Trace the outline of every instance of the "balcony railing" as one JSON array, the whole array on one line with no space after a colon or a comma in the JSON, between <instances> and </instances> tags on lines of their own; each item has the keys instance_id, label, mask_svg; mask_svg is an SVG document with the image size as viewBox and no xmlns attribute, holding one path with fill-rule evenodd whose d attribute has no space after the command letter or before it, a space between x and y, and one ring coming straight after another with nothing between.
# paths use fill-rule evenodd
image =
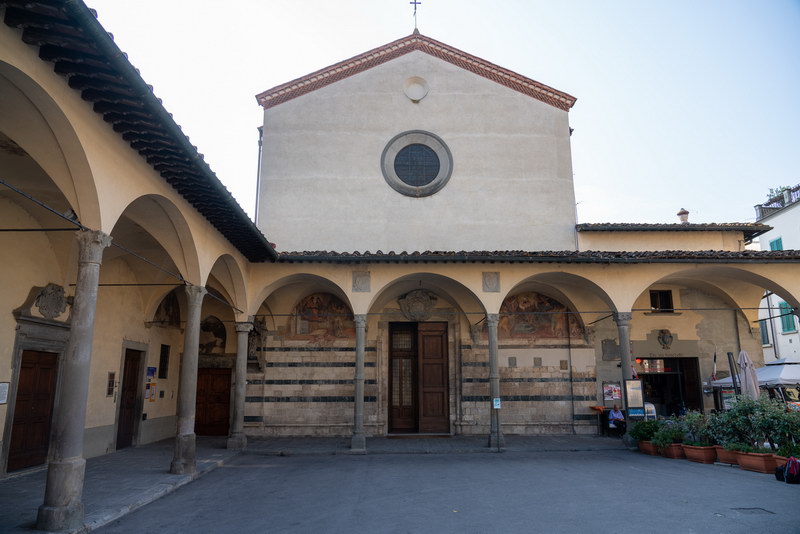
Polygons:
<instances>
[{"instance_id":1,"label":"balcony railing","mask_svg":"<svg viewBox=\"0 0 800 534\"><path fill-rule=\"evenodd\" d=\"M767 202L760 204L754 206L756 213L756 222L790 205L800 201L800 184L799 184L791 188L783 190L781 194L771 198Z\"/></svg>"}]
</instances>

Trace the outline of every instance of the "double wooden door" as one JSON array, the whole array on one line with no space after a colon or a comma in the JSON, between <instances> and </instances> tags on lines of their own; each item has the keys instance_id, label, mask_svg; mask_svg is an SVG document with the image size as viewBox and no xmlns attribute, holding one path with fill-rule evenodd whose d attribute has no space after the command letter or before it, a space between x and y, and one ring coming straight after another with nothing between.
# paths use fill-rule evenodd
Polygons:
<instances>
[{"instance_id":1,"label":"double wooden door","mask_svg":"<svg viewBox=\"0 0 800 534\"><path fill-rule=\"evenodd\" d=\"M228 435L229 431L230 412L231 378L232 374L230 368L199 368L197 381L195 429L196 435L219 436Z\"/></svg>"},{"instance_id":2,"label":"double wooden door","mask_svg":"<svg viewBox=\"0 0 800 534\"><path fill-rule=\"evenodd\" d=\"M7 471L13 471L42 464L47 461L53 408L57 378L57 354L53 353L25 350L22 354L11 433Z\"/></svg>"},{"instance_id":3,"label":"double wooden door","mask_svg":"<svg viewBox=\"0 0 800 534\"><path fill-rule=\"evenodd\" d=\"M389 433L449 433L449 409L447 331L447 323L390 323L390 344Z\"/></svg>"}]
</instances>

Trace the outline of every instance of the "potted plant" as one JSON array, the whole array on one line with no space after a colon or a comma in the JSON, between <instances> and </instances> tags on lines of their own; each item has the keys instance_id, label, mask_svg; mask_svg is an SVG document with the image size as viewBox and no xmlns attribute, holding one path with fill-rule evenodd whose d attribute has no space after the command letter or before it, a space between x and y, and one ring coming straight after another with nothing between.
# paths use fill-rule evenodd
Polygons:
<instances>
[{"instance_id":1,"label":"potted plant","mask_svg":"<svg viewBox=\"0 0 800 534\"><path fill-rule=\"evenodd\" d=\"M685 457L681 443L683 442L685 434L685 428L679 418L671 418L663 423L652 438L652 442L661 453L665 457L677 459Z\"/></svg>"},{"instance_id":2,"label":"potted plant","mask_svg":"<svg viewBox=\"0 0 800 534\"><path fill-rule=\"evenodd\" d=\"M682 444L685 456L689 460L694 462L711 464L715 462L717 458L717 453L713 443L713 438L709 432L708 423L705 415L697 411L689 411L681 418L686 429L686 439Z\"/></svg>"},{"instance_id":3,"label":"potted plant","mask_svg":"<svg viewBox=\"0 0 800 534\"><path fill-rule=\"evenodd\" d=\"M630 430L630 436L638 442L639 450L647 454L656 455L659 453L658 452L652 442L653 436L658 430L662 422L658 420L646 420L635 423Z\"/></svg>"},{"instance_id":4,"label":"potted plant","mask_svg":"<svg viewBox=\"0 0 800 534\"><path fill-rule=\"evenodd\" d=\"M738 462L740 467L746 470L768 474L773 474L775 470L776 464L771 448L762 448L754 449L748 446L744 446L738 453Z\"/></svg>"}]
</instances>

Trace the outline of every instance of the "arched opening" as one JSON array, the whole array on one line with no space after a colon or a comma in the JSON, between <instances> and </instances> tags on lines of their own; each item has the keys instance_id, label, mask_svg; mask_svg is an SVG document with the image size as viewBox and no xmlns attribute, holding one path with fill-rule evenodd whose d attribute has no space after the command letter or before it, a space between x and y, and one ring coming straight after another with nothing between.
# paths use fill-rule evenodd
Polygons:
<instances>
[{"instance_id":1,"label":"arched opening","mask_svg":"<svg viewBox=\"0 0 800 534\"><path fill-rule=\"evenodd\" d=\"M436 274L423 272L411 274L389 281L377 291L368 309L367 348L367 362L374 361L374 371L367 369L367 378L374 380L375 388L366 387L368 392L374 391L377 403L366 406L367 414L379 423L371 430L390 434L456 434L485 432L489 417L477 414L487 403L479 399L471 389L486 389L486 384L462 380L462 375L485 374L488 358L486 349L478 334L486 313L484 305L473 292L457 280Z\"/></svg>"}]
</instances>

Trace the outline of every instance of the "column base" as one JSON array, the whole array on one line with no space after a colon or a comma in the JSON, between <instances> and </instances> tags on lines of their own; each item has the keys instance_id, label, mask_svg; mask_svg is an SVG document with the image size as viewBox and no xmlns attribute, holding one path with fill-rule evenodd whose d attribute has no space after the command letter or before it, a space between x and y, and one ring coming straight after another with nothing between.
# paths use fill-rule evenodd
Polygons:
<instances>
[{"instance_id":1,"label":"column base","mask_svg":"<svg viewBox=\"0 0 800 534\"><path fill-rule=\"evenodd\" d=\"M245 433L238 433L240 434L235 434L228 437L226 445L227 449L240 450L245 450L247 447L247 439Z\"/></svg>"},{"instance_id":2,"label":"column base","mask_svg":"<svg viewBox=\"0 0 800 534\"><path fill-rule=\"evenodd\" d=\"M83 525L84 515L84 509L81 498L83 489L86 460L82 458L73 458L62 461L51 461L48 467L47 480L44 503L39 507L37 516L36 529L48 531L57 531L77 529Z\"/></svg>"},{"instance_id":3,"label":"column base","mask_svg":"<svg viewBox=\"0 0 800 534\"><path fill-rule=\"evenodd\" d=\"M196 435L192 432L191 434L179 435L175 437L175 450L173 459L171 463L170 470L171 474L194 474L196 471Z\"/></svg>"},{"instance_id":4,"label":"column base","mask_svg":"<svg viewBox=\"0 0 800 534\"><path fill-rule=\"evenodd\" d=\"M501 432L500 434L490 433L488 441L488 447L496 449L499 448L501 449L505 447L505 443L504 436Z\"/></svg>"},{"instance_id":5,"label":"column base","mask_svg":"<svg viewBox=\"0 0 800 534\"><path fill-rule=\"evenodd\" d=\"M360 452L366 453L366 442L365 435L362 433L359 434L354 434L351 439L351 452L357 453Z\"/></svg>"}]
</instances>

